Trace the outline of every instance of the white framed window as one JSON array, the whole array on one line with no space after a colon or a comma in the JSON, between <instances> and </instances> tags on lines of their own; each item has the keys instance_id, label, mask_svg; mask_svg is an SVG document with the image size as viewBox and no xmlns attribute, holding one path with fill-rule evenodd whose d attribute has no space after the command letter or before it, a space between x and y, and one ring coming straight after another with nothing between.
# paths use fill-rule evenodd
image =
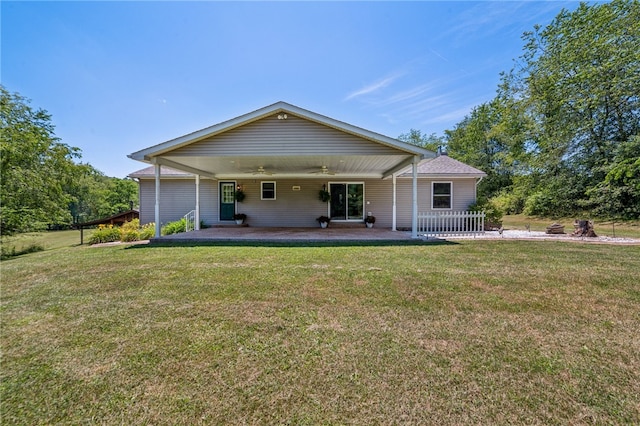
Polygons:
<instances>
[{"instance_id":1,"label":"white framed window","mask_svg":"<svg viewBox=\"0 0 640 426\"><path fill-rule=\"evenodd\" d=\"M431 205L432 209L452 209L452 182L432 182L432 201Z\"/></svg>"},{"instance_id":2,"label":"white framed window","mask_svg":"<svg viewBox=\"0 0 640 426\"><path fill-rule=\"evenodd\" d=\"M276 198L276 182L274 181L262 181L261 184L261 200L275 200Z\"/></svg>"}]
</instances>

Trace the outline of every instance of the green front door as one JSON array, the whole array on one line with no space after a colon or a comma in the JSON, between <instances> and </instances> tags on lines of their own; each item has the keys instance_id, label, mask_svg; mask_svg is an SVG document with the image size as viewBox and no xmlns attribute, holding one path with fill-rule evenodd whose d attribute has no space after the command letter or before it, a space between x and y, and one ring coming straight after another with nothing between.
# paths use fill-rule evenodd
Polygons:
<instances>
[{"instance_id":1,"label":"green front door","mask_svg":"<svg viewBox=\"0 0 640 426\"><path fill-rule=\"evenodd\" d=\"M235 213L235 182L220 182L220 216L219 221L232 221Z\"/></svg>"}]
</instances>

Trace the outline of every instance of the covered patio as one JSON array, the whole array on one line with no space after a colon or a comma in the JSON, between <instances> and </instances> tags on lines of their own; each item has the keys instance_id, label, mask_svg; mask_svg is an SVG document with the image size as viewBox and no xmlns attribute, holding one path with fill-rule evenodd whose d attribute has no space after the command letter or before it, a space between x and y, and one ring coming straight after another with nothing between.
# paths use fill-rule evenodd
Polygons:
<instances>
[{"instance_id":1,"label":"covered patio","mask_svg":"<svg viewBox=\"0 0 640 426\"><path fill-rule=\"evenodd\" d=\"M331 227L327 228L285 227L260 227L238 226L221 226L153 238L150 243L192 243L215 242L292 242L301 243L308 242L312 243L323 242L398 242L403 243L417 241L412 238L411 231L393 231L389 229L377 228L368 229L363 227Z\"/></svg>"}]
</instances>

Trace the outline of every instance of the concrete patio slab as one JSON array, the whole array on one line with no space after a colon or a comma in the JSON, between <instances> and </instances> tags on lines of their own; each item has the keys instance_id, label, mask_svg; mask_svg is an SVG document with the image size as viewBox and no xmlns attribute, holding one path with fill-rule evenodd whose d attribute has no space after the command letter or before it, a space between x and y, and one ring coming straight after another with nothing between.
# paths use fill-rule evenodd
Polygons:
<instances>
[{"instance_id":1,"label":"concrete patio slab","mask_svg":"<svg viewBox=\"0 0 640 426\"><path fill-rule=\"evenodd\" d=\"M391 242L395 241L400 242L422 241L418 239L412 239L410 232L378 228L354 228L340 227L323 229L319 228L252 227L245 226L231 226L227 227L217 227L183 233L175 234L152 239L151 243L221 242L235 241L250 242L360 242L364 241L371 242L378 241Z\"/></svg>"}]
</instances>

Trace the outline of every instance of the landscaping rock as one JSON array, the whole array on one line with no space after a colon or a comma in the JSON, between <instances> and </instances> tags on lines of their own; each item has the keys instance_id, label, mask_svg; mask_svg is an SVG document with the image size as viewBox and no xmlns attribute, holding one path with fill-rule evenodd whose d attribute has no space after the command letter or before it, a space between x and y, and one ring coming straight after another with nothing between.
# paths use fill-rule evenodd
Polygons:
<instances>
[{"instance_id":1,"label":"landscaping rock","mask_svg":"<svg viewBox=\"0 0 640 426\"><path fill-rule=\"evenodd\" d=\"M553 223L546 228L546 234L564 234L564 226L560 224L556 223Z\"/></svg>"}]
</instances>

